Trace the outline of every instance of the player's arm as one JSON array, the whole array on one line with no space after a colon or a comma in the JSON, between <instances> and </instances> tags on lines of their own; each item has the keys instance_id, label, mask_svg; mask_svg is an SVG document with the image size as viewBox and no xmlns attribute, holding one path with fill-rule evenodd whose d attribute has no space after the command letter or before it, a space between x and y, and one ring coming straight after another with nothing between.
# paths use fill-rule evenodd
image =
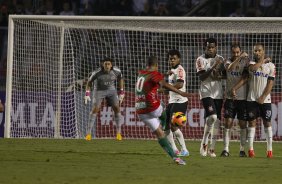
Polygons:
<instances>
[{"instance_id":1,"label":"player's arm","mask_svg":"<svg viewBox=\"0 0 282 184\"><path fill-rule=\"evenodd\" d=\"M275 67L273 64L271 68L270 66L270 74L269 74L266 86L262 94L258 99L257 102L261 104L263 104L265 100L265 99L270 93L274 85L274 80L276 73Z\"/></svg>"},{"instance_id":2,"label":"player's arm","mask_svg":"<svg viewBox=\"0 0 282 184\"><path fill-rule=\"evenodd\" d=\"M260 68L261 67L263 63L271 61L271 60L269 57L265 59L253 64L250 64L249 69L251 71L257 71L259 67Z\"/></svg>"},{"instance_id":3,"label":"player's arm","mask_svg":"<svg viewBox=\"0 0 282 184\"><path fill-rule=\"evenodd\" d=\"M220 64L223 63L221 62L223 61L218 58L211 68L207 70L201 70L198 72L197 73L199 77L200 80L202 81L206 80L209 76L211 76L212 73L215 72L215 68Z\"/></svg>"},{"instance_id":4,"label":"player's arm","mask_svg":"<svg viewBox=\"0 0 282 184\"><path fill-rule=\"evenodd\" d=\"M182 79L178 79L177 81L173 86L178 89L182 88L184 84L184 81Z\"/></svg>"},{"instance_id":5,"label":"player's arm","mask_svg":"<svg viewBox=\"0 0 282 184\"><path fill-rule=\"evenodd\" d=\"M169 90L179 94L184 97L189 97L190 95L191 94L181 91L168 83L163 80L160 80L159 83L162 87L163 88L165 88Z\"/></svg>"},{"instance_id":6,"label":"player's arm","mask_svg":"<svg viewBox=\"0 0 282 184\"><path fill-rule=\"evenodd\" d=\"M273 87L274 83L274 79L268 79L267 84L262 94L258 99L257 101L259 104L263 104L265 100L265 99L270 93Z\"/></svg>"},{"instance_id":7,"label":"player's arm","mask_svg":"<svg viewBox=\"0 0 282 184\"><path fill-rule=\"evenodd\" d=\"M124 86L125 88L125 82L123 77L120 71L118 77L119 92L118 93L119 103L120 105L123 101L125 96Z\"/></svg>"},{"instance_id":8,"label":"player's arm","mask_svg":"<svg viewBox=\"0 0 282 184\"><path fill-rule=\"evenodd\" d=\"M86 104L91 101L90 95L91 93L91 87L94 80L96 80L97 72L93 72L87 81L86 86L86 90L84 98L85 104Z\"/></svg>"},{"instance_id":9,"label":"player's arm","mask_svg":"<svg viewBox=\"0 0 282 184\"><path fill-rule=\"evenodd\" d=\"M239 56L241 57L239 57L235 60L232 62L230 64L227 68L227 71L231 71L235 69L236 69L236 68L240 62L241 59L247 59L248 55L246 52L244 52Z\"/></svg>"},{"instance_id":10,"label":"player's arm","mask_svg":"<svg viewBox=\"0 0 282 184\"><path fill-rule=\"evenodd\" d=\"M243 75L239 81L237 82L239 83L237 83L233 86L231 90L231 94L235 100L237 98L237 94L236 91L242 86L247 83L248 79L248 75Z\"/></svg>"}]
</instances>

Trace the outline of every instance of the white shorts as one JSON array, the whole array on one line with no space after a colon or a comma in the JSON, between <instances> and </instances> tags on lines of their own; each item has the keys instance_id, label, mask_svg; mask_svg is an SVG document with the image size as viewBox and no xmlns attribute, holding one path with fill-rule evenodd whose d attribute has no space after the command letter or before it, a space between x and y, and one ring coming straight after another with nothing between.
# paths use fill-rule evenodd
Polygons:
<instances>
[{"instance_id":1,"label":"white shorts","mask_svg":"<svg viewBox=\"0 0 282 184\"><path fill-rule=\"evenodd\" d=\"M156 131L160 124L160 122L159 118L161 115L163 111L163 107L160 105L156 110L146 114L138 114L139 119L145 123L151 130L152 132Z\"/></svg>"}]
</instances>

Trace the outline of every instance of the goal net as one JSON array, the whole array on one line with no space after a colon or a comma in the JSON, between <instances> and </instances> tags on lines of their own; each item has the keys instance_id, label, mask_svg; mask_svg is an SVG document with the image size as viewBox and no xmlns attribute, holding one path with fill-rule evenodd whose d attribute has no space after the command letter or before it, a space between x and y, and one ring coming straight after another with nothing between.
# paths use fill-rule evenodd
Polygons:
<instances>
[{"instance_id":1,"label":"goal net","mask_svg":"<svg viewBox=\"0 0 282 184\"><path fill-rule=\"evenodd\" d=\"M154 55L160 59L160 71L164 74L169 68L166 54L169 49L178 49L182 56L182 62L187 74L187 90L194 95L189 100L186 126L182 128L185 139L201 139L204 125L204 111L198 96L199 80L196 74L195 59L203 53L203 41L209 37L214 37L218 42L218 53L225 58L230 58L230 45L234 42L239 42L243 50L252 55L253 45L257 42L264 42L267 56L271 57L277 68L277 74L274 87L272 91L272 121L274 140L282 140L281 66L282 56L282 18L203 18L173 17L169 18L159 17L98 17L34 16L20 16L14 15L9 17L9 37L5 131L5 137L31 137L54 138L84 138L88 125L89 112L91 111L91 104L85 105L83 99L85 92L85 81L91 72L99 67L102 59L109 56L115 60L114 65L120 68L125 79L125 85L126 97L121 107L122 115L122 134L124 138L154 138L148 127L138 120L134 106L134 88L137 75L137 71L145 67L145 61L149 56ZM97 138L112 138L116 135L112 109L104 102L97 118L97 123L91 132ZM259 119L257 129L256 140L264 140L264 132ZM232 139L238 139L239 132L236 119L232 131ZM166 103L168 97L160 95ZM219 136L222 137L222 130Z\"/></svg>"}]
</instances>

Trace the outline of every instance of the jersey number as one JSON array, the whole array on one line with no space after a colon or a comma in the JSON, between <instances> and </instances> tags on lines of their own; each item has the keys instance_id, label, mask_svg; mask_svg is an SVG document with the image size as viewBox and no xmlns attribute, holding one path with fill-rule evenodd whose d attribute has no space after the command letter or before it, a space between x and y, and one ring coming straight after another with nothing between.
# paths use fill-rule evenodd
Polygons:
<instances>
[{"instance_id":1,"label":"jersey number","mask_svg":"<svg viewBox=\"0 0 282 184\"><path fill-rule=\"evenodd\" d=\"M137 92L141 92L143 89L143 87L145 79L144 77L140 77L137 79L136 90Z\"/></svg>"}]
</instances>

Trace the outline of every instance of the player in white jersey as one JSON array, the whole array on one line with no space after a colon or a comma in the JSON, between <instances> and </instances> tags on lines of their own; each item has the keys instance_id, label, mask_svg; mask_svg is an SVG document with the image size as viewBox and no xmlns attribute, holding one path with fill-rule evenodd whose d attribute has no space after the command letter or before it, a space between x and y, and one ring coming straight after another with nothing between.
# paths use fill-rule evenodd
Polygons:
<instances>
[{"instance_id":1,"label":"player in white jersey","mask_svg":"<svg viewBox=\"0 0 282 184\"><path fill-rule=\"evenodd\" d=\"M271 119L272 115L271 102L271 97L270 93L274 84L275 74L276 73L275 66L271 61L270 58L265 58L265 51L263 43L256 43L254 46L254 61L250 62L249 68L249 74L248 78L244 78L237 83L233 88L233 94L235 98L237 96L236 92L240 87L243 84L248 81L247 109L248 131L248 139L249 149L248 153L249 157L254 157L255 155L253 144L255 134L256 120L259 117L261 117L263 121L266 138L267 146L267 158L273 158L272 147L272 134Z\"/></svg>"},{"instance_id":2,"label":"player in white jersey","mask_svg":"<svg viewBox=\"0 0 282 184\"><path fill-rule=\"evenodd\" d=\"M92 73L87 82L85 95L84 99L86 104L91 101L90 94L90 87L94 84L93 108L90 114L89 123L90 126L87 131L86 140L91 140L91 130L96 121L97 113L99 112L101 103L103 99L106 99L107 104L111 106L113 110L115 115L116 129L116 140L122 140L121 131L121 126L120 122L121 120L120 105L122 102L125 95L124 90L124 80L121 72L118 68L113 66L113 60L109 58L103 59L103 66ZM119 94L117 92L115 82L118 80Z\"/></svg>"},{"instance_id":3,"label":"player in white jersey","mask_svg":"<svg viewBox=\"0 0 282 184\"><path fill-rule=\"evenodd\" d=\"M242 52L239 44L236 43L231 46L231 58L227 60L225 64L226 72L226 90L224 108L224 132L223 137L224 149L221 154L222 157L229 157L229 148L230 130L232 127L234 118L237 114L237 119L239 120L240 132L240 148L239 157L246 157L245 148L246 140L246 109L247 86L245 83L238 91L237 99L233 101L232 91L232 87L240 80L243 75L248 75L248 71L247 68L249 63L249 59L247 53Z\"/></svg>"},{"instance_id":4,"label":"player in white jersey","mask_svg":"<svg viewBox=\"0 0 282 184\"><path fill-rule=\"evenodd\" d=\"M180 156L189 156L189 152L187 149L184 138L183 134L179 128L180 127L172 125L171 120L172 117L174 113L178 112L182 112L186 114L188 102L188 98L180 95L179 94L172 91L169 91L169 99L168 104L166 108L166 124L164 129L167 137L175 153ZM173 49L168 51L168 59L171 69L167 72L168 82L170 84L181 91L186 92L186 75L185 71L183 67L180 63L181 59L181 55L179 51ZM181 147L181 151L178 150L174 141L173 134L176 138L176 139Z\"/></svg>"},{"instance_id":5,"label":"player in white jersey","mask_svg":"<svg viewBox=\"0 0 282 184\"><path fill-rule=\"evenodd\" d=\"M197 58L196 62L196 66L197 74L201 82L200 85L199 93L205 112L206 123L205 124L203 137L200 148L200 154L203 156L207 156L207 154L212 157L216 157L215 150L215 145L221 117L221 111L223 100L223 95L222 82L221 80L224 76L224 70L225 72L223 61L223 57L217 54L217 41L213 38L209 38L205 40L204 47L205 53ZM208 146L209 134L211 137L211 141L209 151L208 150Z\"/></svg>"}]
</instances>

